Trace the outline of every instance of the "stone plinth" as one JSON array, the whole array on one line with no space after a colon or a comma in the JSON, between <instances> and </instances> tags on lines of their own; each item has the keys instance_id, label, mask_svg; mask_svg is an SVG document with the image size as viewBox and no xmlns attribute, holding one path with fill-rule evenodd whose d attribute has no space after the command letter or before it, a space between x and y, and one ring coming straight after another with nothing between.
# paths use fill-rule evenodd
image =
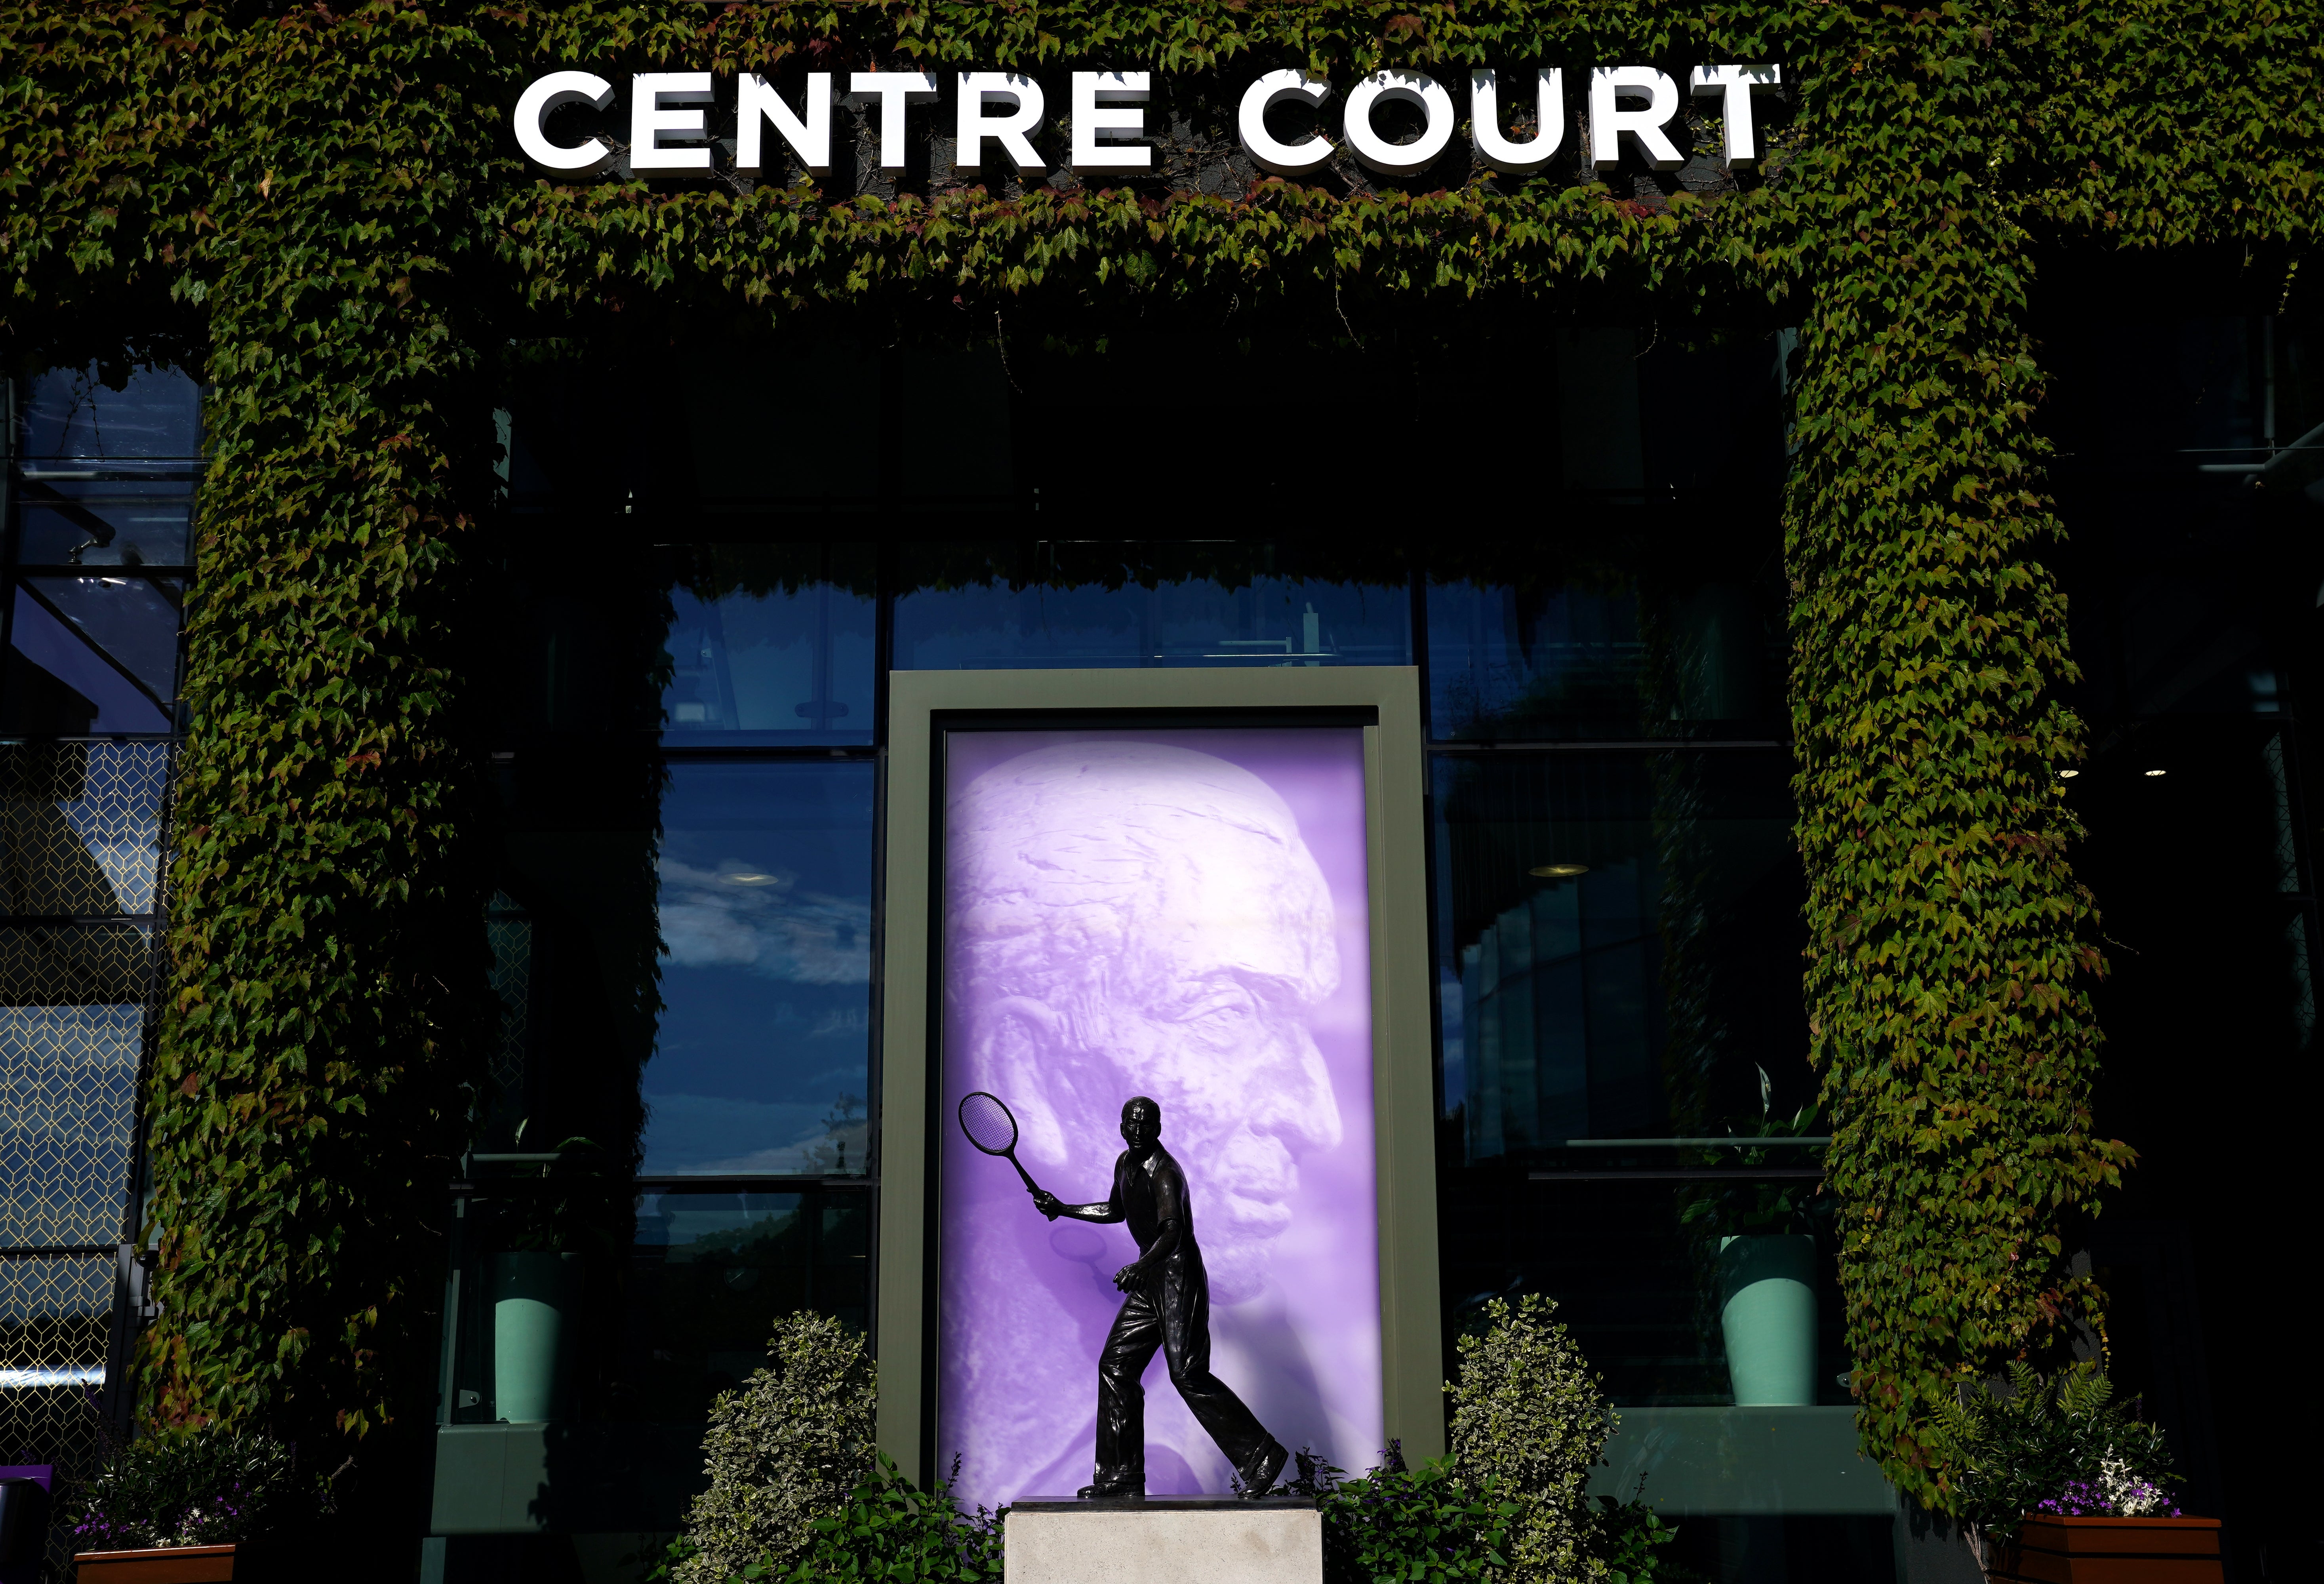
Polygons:
<instances>
[{"instance_id":1,"label":"stone plinth","mask_svg":"<svg viewBox=\"0 0 2324 1584\"><path fill-rule=\"evenodd\" d=\"M1006 1584L1320 1584L1322 1570L1322 1517L1313 1499L1286 1497L1250 1501L1229 1498L1158 1497L1141 1502L1024 1501L1012 1505L1005 1519Z\"/></svg>"}]
</instances>

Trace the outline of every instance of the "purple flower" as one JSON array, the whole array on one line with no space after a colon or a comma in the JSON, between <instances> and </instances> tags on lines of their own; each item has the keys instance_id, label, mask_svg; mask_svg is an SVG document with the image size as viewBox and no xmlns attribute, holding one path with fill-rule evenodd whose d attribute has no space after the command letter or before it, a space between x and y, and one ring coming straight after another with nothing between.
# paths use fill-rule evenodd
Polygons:
<instances>
[{"instance_id":1,"label":"purple flower","mask_svg":"<svg viewBox=\"0 0 2324 1584\"><path fill-rule=\"evenodd\" d=\"M2062 1516L2182 1515L2158 1487L2138 1480L2113 1489L2092 1481L2070 1481L2054 1497L2036 1504L2034 1512Z\"/></svg>"},{"instance_id":2,"label":"purple flower","mask_svg":"<svg viewBox=\"0 0 2324 1584\"><path fill-rule=\"evenodd\" d=\"M2103 1490L2096 1483L2086 1481L2068 1482L2059 1495L2036 1504L2035 1511L2052 1515L2071 1516L2112 1515L2115 1510Z\"/></svg>"}]
</instances>

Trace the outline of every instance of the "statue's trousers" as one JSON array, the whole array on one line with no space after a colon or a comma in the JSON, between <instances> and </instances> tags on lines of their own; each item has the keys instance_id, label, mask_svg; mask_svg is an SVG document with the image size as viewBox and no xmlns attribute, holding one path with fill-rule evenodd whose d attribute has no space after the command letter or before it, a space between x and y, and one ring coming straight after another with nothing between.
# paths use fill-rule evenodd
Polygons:
<instances>
[{"instance_id":1,"label":"statue's trousers","mask_svg":"<svg viewBox=\"0 0 2324 1584\"><path fill-rule=\"evenodd\" d=\"M1181 1248L1129 1294L1111 1330L1101 1358L1096 1441L1096 1485L1100 1493L1144 1488L1144 1395L1140 1378L1158 1347L1164 1352L1170 1380L1204 1430L1238 1470L1247 1469L1268 1440L1268 1432L1234 1392L1211 1373L1207 1275L1191 1248Z\"/></svg>"}]
</instances>

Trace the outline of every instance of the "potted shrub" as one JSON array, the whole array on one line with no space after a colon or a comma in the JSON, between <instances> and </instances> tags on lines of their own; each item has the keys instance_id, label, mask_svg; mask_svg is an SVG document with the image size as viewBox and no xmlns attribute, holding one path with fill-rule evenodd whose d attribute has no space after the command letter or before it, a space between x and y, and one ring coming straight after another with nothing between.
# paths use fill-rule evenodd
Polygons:
<instances>
[{"instance_id":1,"label":"potted shrub","mask_svg":"<svg viewBox=\"0 0 2324 1584\"><path fill-rule=\"evenodd\" d=\"M300 1471L292 1447L271 1437L210 1428L149 1437L116 1452L106 1466L77 1491L74 1534L78 1584L207 1584L251 1577L251 1547L310 1522L328 1506L328 1486Z\"/></svg>"},{"instance_id":2,"label":"potted shrub","mask_svg":"<svg viewBox=\"0 0 2324 1584\"><path fill-rule=\"evenodd\" d=\"M1933 1443L1949 1466L1955 1506L1987 1579L2058 1584L2109 1584L2135 1579L2142 1584L2220 1584L2219 1521L2184 1515L2168 1492L2176 1482L2161 1430L2114 1404L2112 1383L2096 1365L2080 1365L2046 1378L2022 1361L2012 1361L2006 1386L1970 1388L1941 1407Z\"/></svg>"},{"instance_id":3,"label":"potted shrub","mask_svg":"<svg viewBox=\"0 0 2324 1584\"><path fill-rule=\"evenodd\" d=\"M1817 1400L1818 1336L1814 1287L1817 1255L1812 1223L1816 1181L1777 1179L1759 1182L1739 1181L1694 1193L1682 1211L1682 1222L1708 1228L1718 1239L1712 1257L1720 1323L1735 1403L1739 1406L1812 1406ZM1784 1119L1768 1115L1771 1086L1761 1071L1762 1115L1729 1128L1735 1139L1794 1140L1810 1136L1817 1117L1812 1103ZM1778 1144L1723 1148L1705 1157L1705 1164L1722 1168L1765 1166Z\"/></svg>"},{"instance_id":4,"label":"potted shrub","mask_svg":"<svg viewBox=\"0 0 2324 1584\"><path fill-rule=\"evenodd\" d=\"M812 1554L822 1524L843 1515L858 1489L880 1476L874 1444L878 1373L860 1338L830 1316L797 1312L778 1319L769 1342L766 1365L716 1399L702 1446L708 1488L692 1499L684 1533L671 1544L660 1575L679 1584L721 1584L755 1564L786 1575Z\"/></svg>"}]
</instances>

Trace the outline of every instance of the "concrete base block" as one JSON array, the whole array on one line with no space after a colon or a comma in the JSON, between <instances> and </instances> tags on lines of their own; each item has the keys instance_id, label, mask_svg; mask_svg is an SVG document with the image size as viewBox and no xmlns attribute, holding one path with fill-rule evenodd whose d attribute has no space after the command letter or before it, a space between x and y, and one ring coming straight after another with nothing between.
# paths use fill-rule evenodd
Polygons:
<instances>
[{"instance_id":1,"label":"concrete base block","mask_svg":"<svg viewBox=\"0 0 2324 1584\"><path fill-rule=\"evenodd\" d=\"M1013 1504L1005 1519L1006 1584L1321 1584L1322 1548L1321 1515L1312 1499L1156 1498L1143 1503L1032 1501Z\"/></svg>"}]
</instances>

